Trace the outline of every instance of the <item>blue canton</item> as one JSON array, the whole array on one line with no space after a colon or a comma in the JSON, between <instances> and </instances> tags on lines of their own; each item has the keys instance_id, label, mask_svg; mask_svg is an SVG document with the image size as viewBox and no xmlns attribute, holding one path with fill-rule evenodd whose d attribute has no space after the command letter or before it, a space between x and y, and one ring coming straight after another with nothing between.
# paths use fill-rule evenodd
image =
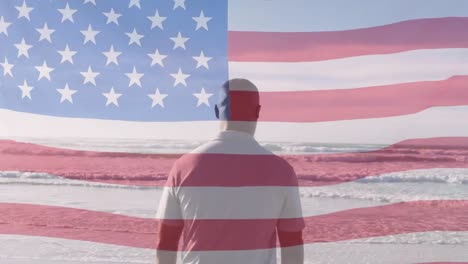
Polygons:
<instances>
[{"instance_id":1,"label":"blue canton","mask_svg":"<svg viewBox=\"0 0 468 264\"><path fill-rule=\"evenodd\" d=\"M0 108L52 116L137 121L190 121L214 119L213 106L217 90L228 77L227 46L227 0L210 1L206 0L121 0L117 1L105 0L16 0L0 2Z\"/></svg>"}]
</instances>

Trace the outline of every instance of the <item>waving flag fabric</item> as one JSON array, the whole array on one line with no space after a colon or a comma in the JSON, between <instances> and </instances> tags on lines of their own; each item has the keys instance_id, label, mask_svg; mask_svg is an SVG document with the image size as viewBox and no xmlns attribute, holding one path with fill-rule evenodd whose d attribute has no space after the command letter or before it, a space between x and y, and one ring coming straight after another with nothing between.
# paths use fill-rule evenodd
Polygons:
<instances>
[{"instance_id":1,"label":"waving flag fabric","mask_svg":"<svg viewBox=\"0 0 468 264\"><path fill-rule=\"evenodd\" d=\"M468 225L468 30L468 2L463 0L323 1L277 1L129 0L115 1L93 0L14 0L0 2L0 216L0 260L13 261L83 261L127 263L151 263L154 259L156 232L159 220L155 218L158 200L172 165L179 157L215 134L218 126L213 110L219 88L228 78L247 78L258 86L262 103L257 139L293 166L298 177L305 222L304 239L307 263L413 263L449 261L467 261ZM197 220L215 226L234 220L239 226L233 232L246 238L195 249L207 254L222 255L231 250L246 258L256 250L270 250L278 245L258 245L246 237L273 220L255 214L236 219L219 219L214 212L210 218ZM263 156L251 153L216 153L212 159L238 159L253 168L262 165ZM247 199L268 188L290 187L281 182L265 186L254 176L242 185L252 188L238 196ZM189 188L235 188L235 184L217 181L215 177L199 182L191 182ZM231 100L243 100L248 91L231 91ZM232 109L235 121L250 121Z\"/></svg>"}]
</instances>

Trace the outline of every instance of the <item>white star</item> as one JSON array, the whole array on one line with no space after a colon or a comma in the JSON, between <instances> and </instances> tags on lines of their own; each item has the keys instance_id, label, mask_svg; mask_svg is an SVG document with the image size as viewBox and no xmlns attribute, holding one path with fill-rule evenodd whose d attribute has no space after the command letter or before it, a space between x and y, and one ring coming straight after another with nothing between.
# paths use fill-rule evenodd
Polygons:
<instances>
[{"instance_id":1,"label":"white star","mask_svg":"<svg viewBox=\"0 0 468 264\"><path fill-rule=\"evenodd\" d=\"M85 37L83 45L90 41L91 42L95 44L96 44L96 42L95 38L98 33L100 33L100 31L93 31L93 30L90 23L87 30L82 30L81 32L84 36Z\"/></svg>"},{"instance_id":2,"label":"white star","mask_svg":"<svg viewBox=\"0 0 468 264\"><path fill-rule=\"evenodd\" d=\"M7 74L11 76L12 77L13 77L12 70L12 69L14 66L13 64L9 64L9 63L6 57L5 58L5 59L3 63L0 63L0 64L3 68L3 73L5 77Z\"/></svg>"},{"instance_id":3,"label":"white star","mask_svg":"<svg viewBox=\"0 0 468 264\"><path fill-rule=\"evenodd\" d=\"M30 15L29 13L35 8L29 7L27 6L25 1L24 0L22 6L17 6L15 7L18 11L19 12L18 17L18 19L22 17L24 17L28 20L30 20Z\"/></svg>"},{"instance_id":4,"label":"white star","mask_svg":"<svg viewBox=\"0 0 468 264\"><path fill-rule=\"evenodd\" d=\"M55 30L53 29L49 29L47 23L44 23L44 25L42 29L40 28L35 29L40 33L40 36L39 41L43 40L47 40L48 41L51 43L51 34L55 32Z\"/></svg>"},{"instance_id":5,"label":"white star","mask_svg":"<svg viewBox=\"0 0 468 264\"><path fill-rule=\"evenodd\" d=\"M61 22L63 23L66 20L68 20L74 23L73 16L74 13L78 11L75 9L70 9L69 4L67 3L65 8L63 9L58 9L58 11L62 14L62 18Z\"/></svg>"},{"instance_id":6,"label":"white star","mask_svg":"<svg viewBox=\"0 0 468 264\"><path fill-rule=\"evenodd\" d=\"M184 49L184 50L186 49L185 44L190 38L186 38L182 37L181 33L179 32L177 36L177 37L170 38L174 43L174 50L178 48L179 47Z\"/></svg>"},{"instance_id":7,"label":"white star","mask_svg":"<svg viewBox=\"0 0 468 264\"><path fill-rule=\"evenodd\" d=\"M208 26L207 23L213 18L211 17L205 17L203 10L202 10L199 17L192 17L196 22L197 23L196 27L196 31L197 30L201 28L205 28L204 29L208 30Z\"/></svg>"},{"instance_id":8,"label":"white star","mask_svg":"<svg viewBox=\"0 0 468 264\"><path fill-rule=\"evenodd\" d=\"M141 9L140 0L130 0L130 3L128 4L128 8L132 8L130 7L135 6L139 8L140 9Z\"/></svg>"},{"instance_id":9,"label":"white star","mask_svg":"<svg viewBox=\"0 0 468 264\"><path fill-rule=\"evenodd\" d=\"M130 0L129 7L130 8L133 6L135 6L140 9L141 9L140 0Z\"/></svg>"},{"instance_id":10,"label":"white star","mask_svg":"<svg viewBox=\"0 0 468 264\"><path fill-rule=\"evenodd\" d=\"M198 99L197 106L198 107L203 104L204 104L209 107L210 106L209 102L209 98L214 95L210 93L206 93L204 88L202 88L200 93L194 93L193 95Z\"/></svg>"},{"instance_id":11,"label":"white star","mask_svg":"<svg viewBox=\"0 0 468 264\"><path fill-rule=\"evenodd\" d=\"M8 35L8 30L7 32L8 27L12 24L11 23L7 22L4 21L4 17L2 16L0 16L0 33L4 33L7 37Z\"/></svg>"},{"instance_id":12,"label":"white star","mask_svg":"<svg viewBox=\"0 0 468 264\"><path fill-rule=\"evenodd\" d=\"M73 64L73 56L78 52L74 51L71 51L69 48L68 44L67 44L64 50L60 51L57 52L62 56L61 63L63 63L67 61Z\"/></svg>"},{"instance_id":13,"label":"white star","mask_svg":"<svg viewBox=\"0 0 468 264\"><path fill-rule=\"evenodd\" d=\"M85 0L84 3L84 4L91 3L96 6L96 0Z\"/></svg>"},{"instance_id":14,"label":"white star","mask_svg":"<svg viewBox=\"0 0 468 264\"><path fill-rule=\"evenodd\" d=\"M179 84L181 84L185 86L187 86L186 79L191 76L188 74L184 74L180 68L179 67L178 73L174 74L170 74L175 80L174 87L175 87Z\"/></svg>"},{"instance_id":15,"label":"white star","mask_svg":"<svg viewBox=\"0 0 468 264\"><path fill-rule=\"evenodd\" d=\"M164 67L163 61L167 56L168 55L164 55L160 54L158 49L157 48L153 55L152 53L148 54L148 56L152 58L152 61L151 66L156 65L154 64L158 64L163 67Z\"/></svg>"},{"instance_id":16,"label":"white star","mask_svg":"<svg viewBox=\"0 0 468 264\"><path fill-rule=\"evenodd\" d=\"M22 92L22 99L25 99L23 98L27 97L32 100L30 92L33 90L33 87L29 86L28 85L26 80L24 80L23 85L20 85L18 86L19 88Z\"/></svg>"},{"instance_id":17,"label":"white star","mask_svg":"<svg viewBox=\"0 0 468 264\"><path fill-rule=\"evenodd\" d=\"M158 88L157 88L154 94L148 94L148 98L149 96L152 100L152 107L153 109L156 105L160 105L163 109L164 108L164 104L163 100L169 95L165 94L161 94Z\"/></svg>"},{"instance_id":18,"label":"white star","mask_svg":"<svg viewBox=\"0 0 468 264\"><path fill-rule=\"evenodd\" d=\"M113 47L113 45L111 45L111 47L109 51L107 52L103 52L103 54L107 57L106 66L110 64L110 63L114 63L115 65L119 65L117 58L117 57L121 55L122 52L116 52Z\"/></svg>"},{"instance_id":19,"label":"white star","mask_svg":"<svg viewBox=\"0 0 468 264\"><path fill-rule=\"evenodd\" d=\"M47 66L46 62L44 61L42 66L36 66L37 71L39 71L39 75L38 80L42 80L40 79L45 78L49 80L50 81L51 79L50 74L54 69Z\"/></svg>"},{"instance_id":20,"label":"white star","mask_svg":"<svg viewBox=\"0 0 468 264\"><path fill-rule=\"evenodd\" d=\"M132 73L126 73L127 77L130 78L129 87L130 87L135 84L141 87L141 83L140 79L145 75L137 72L135 67L133 67L133 69Z\"/></svg>"},{"instance_id":21,"label":"white star","mask_svg":"<svg viewBox=\"0 0 468 264\"><path fill-rule=\"evenodd\" d=\"M135 27L132 33L124 33L130 38L128 46L134 43L138 45L139 46L141 46L140 39L144 37L144 35L141 35L137 33Z\"/></svg>"},{"instance_id":22,"label":"white star","mask_svg":"<svg viewBox=\"0 0 468 264\"><path fill-rule=\"evenodd\" d=\"M68 101L73 104L73 100L72 97L77 91L78 90L73 90L69 89L68 82L63 89L56 89L61 95L60 103L63 103L64 101Z\"/></svg>"},{"instance_id":23,"label":"white star","mask_svg":"<svg viewBox=\"0 0 468 264\"><path fill-rule=\"evenodd\" d=\"M148 16L147 18L152 22L151 29L158 27L163 30L163 22L168 18L166 17L161 17L159 14L158 10L157 9L154 16Z\"/></svg>"},{"instance_id":24,"label":"white star","mask_svg":"<svg viewBox=\"0 0 468 264\"><path fill-rule=\"evenodd\" d=\"M185 0L174 0L174 6L173 8L174 10L178 8L179 7L184 8L182 9L186 9L185 2Z\"/></svg>"},{"instance_id":25,"label":"white star","mask_svg":"<svg viewBox=\"0 0 468 264\"><path fill-rule=\"evenodd\" d=\"M29 49L33 47L32 45L27 45L23 37L21 43L17 44L15 44L15 46L18 50L18 58L23 55L24 56L28 58L29 58L29 52L28 54Z\"/></svg>"},{"instance_id":26,"label":"white star","mask_svg":"<svg viewBox=\"0 0 468 264\"><path fill-rule=\"evenodd\" d=\"M197 65L196 68L202 67L202 66L206 68L207 69L209 69L208 61L209 61L213 58L211 57L207 57L205 56L203 51L201 51L200 56L194 56L193 59L197 61Z\"/></svg>"},{"instance_id":27,"label":"white star","mask_svg":"<svg viewBox=\"0 0 468 264\"><path fill-rule=\"evenodd\" d=\"M111 9L108 13L104 12L103 13L107 18L107 23L105 24L114 23L117 25L119 25L118 20L118 18L122 16L121 14L117 13L115 13L113 8L111 8Z\"/></svg>"},{"instance_id":28,"label":"white star","mask_svg":"<svg viewBox=\"0 0 468 264\"><path fill-rule=\"evenodd\" d=\"M93 72L91 66L89 66L87 72L81 72L81 74L84 78L84 80L83 84L90 83L96 86L96 83L95 78L101 73L97 72Z\"/></svg>"},{"instance_id":29,"label":"white star","mask_svg":"<svg viewBox=\"0 0 468 264\"><path fill-rule=\"evenodd\" d=\"M123 95L115 92L113 87L112 87L109 93L103 93L103 94L107 99L106 106L110 105L108 104L113 104L118 107L118 98Z\"/></svg>"}]
</instances>

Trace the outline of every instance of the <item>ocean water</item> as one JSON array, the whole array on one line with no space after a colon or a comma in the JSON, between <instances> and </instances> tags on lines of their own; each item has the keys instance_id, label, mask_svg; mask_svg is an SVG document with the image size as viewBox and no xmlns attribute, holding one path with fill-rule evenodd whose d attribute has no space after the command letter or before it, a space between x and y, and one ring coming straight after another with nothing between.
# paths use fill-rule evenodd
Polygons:
<instances>
[{"instance_id":1,"label":"ocean water","mask_svg":"<svg viewBox=\"0 0 468 264\"><path fill-rule=\"evenodd\" d=\"M384 173L330 185L305 184L300 189L301 202L305 216L317 216L347 210L385 205L394 203L424 200L468 200L468 169L458 168L417 168L409 170ZM43 173L5 171L0 173L0 203L27 203L76 208L147 218L154 218L161 193L161 187L137 187L67 179L59 176ZM407 263L449 261L468 261L468 232L431 231L324 243L315 243L306 245L306 263ZM152 263L154 259L154 250L132 248L80 241L42 237L33 237L14 235L0 235L0 263ZM92 150L112 152L149 153L185 153L203 143L200 142L129 140L109 141L99 139L85 140L56 139L52 140L38 139L23 139L21 140L49 146L80 150ZM267 142L263 146L280 155L304 156L306 154L329 155L335 157L341 153L362 153L382 149L382 145L320 144L279 143ZM318 160L300 161L292 164L297 168L299 178L305 182L317 179L304 164L312 164ZM431 149L431 159L453 157L457 159L466 154L449 150ZM406 161L408 157L428 157L428 148L411 151L403 150ZM356 167L355 160L333 160L328 161L339 167L341 163L351 162Z\"/></svg>"}]
</instances>

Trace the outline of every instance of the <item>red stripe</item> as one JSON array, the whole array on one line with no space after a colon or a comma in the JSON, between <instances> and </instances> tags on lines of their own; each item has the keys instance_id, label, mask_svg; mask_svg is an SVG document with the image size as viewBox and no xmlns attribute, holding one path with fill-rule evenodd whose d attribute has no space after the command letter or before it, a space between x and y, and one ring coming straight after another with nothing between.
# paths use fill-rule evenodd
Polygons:
<instances>
[{"instance_id":1,"label":"red stripe","mask_svg":"<svg viewBox=\"0 0 468 264\"><path fill-rule=\"evenodd\" d=\"M7 234L38 236L61 238L127 246L143 248L155 248L155 238L157 227L155 220L111 214L78 209L74 209L61 207L6 203L0 203L0 233Z\"/></svg>"},{"instance_id":2,"label":"red stripe","mask_svg":"<svg viewBox=\"0 0 468 264\"><path fill-rule=\"evenodd\" d=\"M439 18L412 20L383 26L361 29L330 32L251 32L229 31L229 60L244 62L290 62L315 61L335 59L355 56L375 54L387 54L419 49L454 48L468 48L468 36L465 31L468 26L468 18L464 17L456 18Z\"/></svg>"},{"instance_id":3,"label":"red stripe","mask_svg":"<svg viewBox=\"0 0 468 264\"><path fill-rule=\"evenodd\" d=\"M281 156L294 168L301 186L318 186L336 184L356 180L364 177L393 172L421 169L442 168L468 168L468 137L457 138L440 138L408 140L380 150L356 153L328 154L290 155ZM168 173L179 155L142 154L78 151L61 149L11 141L0 141L0 171L42 172L60 176L71 179L128 185L151 186L164 186ZM295 182L285 181L283 177L266 177L272 173L267 168L277 168L277 159L271 156L259 155L197 154L187 154L184 158L184 162L196 162L201 156L211 165L205 167L204 177L193 178L189 181L184 181L184 186L295 186ZM241 177L235 174L239 163L246 167L255 169ZM221 172L227 176L222 178L218 177ZM261 174L257 168L263 168Z\"/></svg>"},{"instance_id":4,"label":"red stripe","mask_svg":"<svg viewBox=\"0 0 468 264\"><path fill-rule=\"evenodd\" d=\"M444 81L431 81L400 84L341 90L300 91L294 92L265 92L260 94L262 109L260 116L260 121L287 122L316 122L389 117L416 113L431 107L446 106L468 105L468 76L456 76ZM245 101L250 100L250 92L242 91L230 91L230 99L237 108L231 106L231 118L235 121L253 121L253 116L245 112Z\"/></svg>"},{"instance_id":5,"label":"red stripe","mask_svg":"<svg viewBox=\"0 0 468 264\"><path fill-rule=\"evenodd\" d=\"M305 218L304 244L323 242L333 242L354 239L419 232L442 231L468 231L468 201L418 201L366 208L353 209L330 214ZM2 203L0 207L0 234L11 234L62 238L95 242L143 248L155 248L157 224L156 220L138 218L91 211L58 207L21 204L8 204ZM261 239L274 233L274 228L278 219L252 219L250 220L186 220L185 224L199 233L185 233L185 245L182 250L190 249L195 251L216 250L240 250L272 248L278 246L275 242L269 243ZM279 220L292 223L298 219ZM172 220L173 224L182 224L182 221ZM291 246L295 245L286 241L286 245ZM191 240L192 236L196 236L197 240Z\"/></svg>"}]
</instances>

